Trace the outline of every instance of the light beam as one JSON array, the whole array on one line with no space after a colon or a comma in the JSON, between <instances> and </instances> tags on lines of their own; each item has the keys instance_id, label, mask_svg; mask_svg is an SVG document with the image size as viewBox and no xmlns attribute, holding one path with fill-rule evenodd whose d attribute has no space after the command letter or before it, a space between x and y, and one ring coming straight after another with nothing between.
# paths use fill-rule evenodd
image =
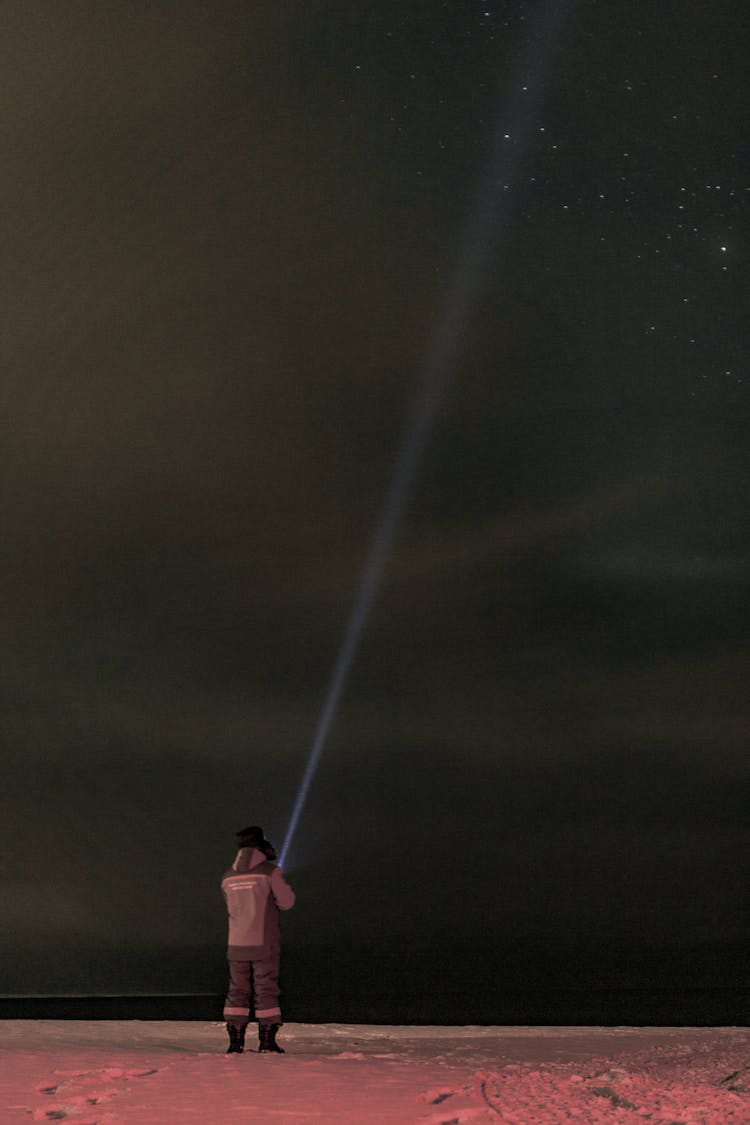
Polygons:
<instances>
[{"instance_id":1,"label":"light beam","mask_svg":"<svg viewBox=\"0 0 750 1125\"><path fill-rule=\"evenodd\" d=\"M400 442L399 451L381 513L367 553L364 569L330 679L278 862L285 863L338 707L410 493L422 455L457 357L487 267L504 226L502 218L509 201L519 159L529 140L532 126L541 103L543 80L553 47L558 43L566 3L558 0L540 4L537 34L528 34L526 56L512 82L510 93L503 97L488 171L475 198L464 237L460 242L457 265L442 302L437 331L431 341L419 373L418 390Z\"/></svg>"}]
</instances>

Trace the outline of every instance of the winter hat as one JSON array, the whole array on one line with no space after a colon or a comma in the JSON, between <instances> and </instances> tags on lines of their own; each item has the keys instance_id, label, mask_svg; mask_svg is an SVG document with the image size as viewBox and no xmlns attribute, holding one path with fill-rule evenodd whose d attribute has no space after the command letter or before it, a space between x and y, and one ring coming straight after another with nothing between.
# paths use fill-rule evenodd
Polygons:
<instances>
[{"instance_id":1,"label":"winter hat","mask_svg":"<svg viewBox=\"0 0 750 1125\"><path fill-rule=\"evenodd\" d=\"M237 842L239 847L261 847L265 841L263 829L258 826L251 826L241 830L236 833Z\"/></svg>"},{"instance_id":2,"label":"winter hat","mask_svg":"<svg viewBox=\"0 0 750 1125\"><path fill-rule=\"evenodd\" d=\"M237 842L239 848L248 847L255 847L265 854L266 858L270 861L276 860L277 856L276 851L272 845L265 837L262 828L258 826L252 826L242 830L236 834Z\"/></svg>"}]
</instances>

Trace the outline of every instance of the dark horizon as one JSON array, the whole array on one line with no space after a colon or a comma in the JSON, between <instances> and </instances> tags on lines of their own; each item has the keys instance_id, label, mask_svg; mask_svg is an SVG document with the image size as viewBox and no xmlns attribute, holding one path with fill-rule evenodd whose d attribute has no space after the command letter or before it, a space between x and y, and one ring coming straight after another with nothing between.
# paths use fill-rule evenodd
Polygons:
<instances>
[{"instance_id":1,"label":"dark horizon","mask_svg":"<svg viewBox=\"0 0 750 1125\"><path fill-rule=\"evenodd\" d=\"M662 949L628 959L621 950L608 966L602 953L587 966L580 959L595 952L577 946L567 964L547 958L529 965L517 952L507 960L503 952L467 942L453 947L450 966L439 950L422 948L384 954L381 948L302 947L287 943L282 978L282 1001L286 1022L451 1025L743 1026L746 1022L750 991L744 947L727 948L722 966L714 964L710 949L690 949L691 973L677 968L674 949ZM99 980L108 986L77 994L51 990L32 997L22 992L0 996L0 1019L150 1020L221 1021L227 967L212 946L196 950L126 957L118 949L104 972L106 950L87 951L98 958ZM115 987L127 980L142 983L140 988ZM156 980L173 987L153 988Z\"/></svg>"}]
</instances>

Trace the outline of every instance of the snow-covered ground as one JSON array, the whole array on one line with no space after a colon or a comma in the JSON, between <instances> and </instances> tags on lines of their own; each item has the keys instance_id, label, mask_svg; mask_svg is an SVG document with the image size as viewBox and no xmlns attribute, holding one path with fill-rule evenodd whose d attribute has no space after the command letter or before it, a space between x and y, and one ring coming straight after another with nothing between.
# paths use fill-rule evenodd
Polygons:
<instances>
[{"instance_id":1,"label":"snow-covered ground","mask_svg":"<svg viewBox=\"0 0 750 1125\"><path fill-rule=\"evenodd\" d=\"M0 1120L3 1125L43 1121L69 1121L73 1125L188 1125L193 1122L223 1125L282 1125L286 1123L476 1125L504 1122L516 1125L558 1125L569 1122L674 1125L750 1125L750 1029L538 1027L407 1027L287 1024L280 1034L286 1055L226 1055L223 1024L126 1021L0 1020Z\"/></svg>"}]
</instances>

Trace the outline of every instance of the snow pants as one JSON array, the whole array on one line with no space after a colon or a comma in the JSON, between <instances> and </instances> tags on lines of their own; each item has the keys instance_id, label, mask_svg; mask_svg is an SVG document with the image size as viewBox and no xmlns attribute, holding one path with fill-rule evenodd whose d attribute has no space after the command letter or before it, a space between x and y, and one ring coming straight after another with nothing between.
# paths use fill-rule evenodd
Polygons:
<instances>
[{"instance_id":1,"label":"snow pants","mask_svg":"<svg viewBox=\"0 0 750 1125\"><path fill-rule=\"evenodd\" d=\"M239 1027L245 1027L250 1019L251 1004L254 1000L255 1017L260 1025L280 1025L282 1021L279 1003L279 971L280 951L277 949L252 960L229 960L230 981L223 1013L225 1021Z\"/></svg>"}]
</instances>

